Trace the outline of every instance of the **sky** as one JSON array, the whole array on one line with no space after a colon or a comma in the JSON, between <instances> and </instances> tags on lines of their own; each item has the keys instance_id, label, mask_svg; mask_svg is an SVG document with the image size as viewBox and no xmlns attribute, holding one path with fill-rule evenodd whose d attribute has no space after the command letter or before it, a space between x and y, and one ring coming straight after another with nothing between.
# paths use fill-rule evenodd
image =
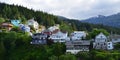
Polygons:
<instances>
[{"instance_id":1,"label":"sky","mask_svg":"<svg viewBox=\"0 0 120 60\"><path fill-rule=\"evenodd\" d=\"M52 14L66 17L72 19L85 19L95 16L100 15L104 15L106 16L118 13L119 11L120 13L120 0L0 0L0 2L4 2L8 4L12 4L19 5L32 9L31 8L35 10L38 10L46 12Z\"/></svg>"}]
</instances>

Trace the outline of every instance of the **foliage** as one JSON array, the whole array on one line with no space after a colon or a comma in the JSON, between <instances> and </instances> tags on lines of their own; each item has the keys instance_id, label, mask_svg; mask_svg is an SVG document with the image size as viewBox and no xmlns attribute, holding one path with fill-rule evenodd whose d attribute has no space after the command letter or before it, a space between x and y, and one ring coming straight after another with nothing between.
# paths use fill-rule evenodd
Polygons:
<instances>
[{"instance_id":1,"label":"foliage","mask_svg":"<svg viewBox=\"0 0 120 60\"><path fill-rule=\"evenodd\" d=\"M6 21L5 20L5 19L0 17L0 24Z\"/></svg>"},{"instance_id":2,"label":"foliage","mask_svg":"<svg viewBox=\"0 0 120 60\"><path fill-rule=\"evenodd\" d=\"M0 32L0 48L1 46L0 51L0 59L7 60L47 60L51 57L49 56L54 56L54 55L58 57L59 56L65 53L65 45L63 44L58 43L50 45L30 45L31 37L25 33L23 32L16 32L18 33L14 32Z\"/></svg>"},{"instance_id":3,"label":"foliage","mask_svg":"<svg viewBox=\"0 0 120 60\"><path fill-rule=\"evenodd\" d=\"M77 55L78 59L83 60L88 60L90 58L90 54L87 52L80 52L78 53L77 53L76 57Z\"/></svg>"},{"instance_id":4,"label":"foliage","mask_svg":"<svg viewBox=\"0 0 120 60\"><path fill-rule=\"evenodd\" d=\"M64 54L66 55L61 55L59 58L59 60L76 60L78 59L74 56L76 55L68 54Z\"/></svg>"},{"instance_id":5,"label":"foliage","mask_svg":"<svg viewBox=\"0 0 120 60\"><path fill-rule=\"evenodd\" d=\"M115 49L120 50L120 43L116 43L114 46Z\"/></svg>"},{"instance_id":6,"label":"foliage","mask_svg":"<svg viewBox=\"0 0 120 60\"><path fill-rule=\"evenodd\" d=\"M12 31L19 32L20 30L20 28L16 26L12 26L14 27L10 30Z\"/></svg>"},{"instance_id":7,"label":"foliage","mask_svg":"<svg viewBox=\"0 0 120 60\"><path fill-rule=\"evenodd\" d=\"M52 56L48 59L53 60L76 60L78 59L74 56L76 55L68 54L63 54L65 55L60 55L59 58L56 56Z\"/></svg>"},{"instance_id":8,"label":"foliage","mask_svg":"<svg viewBox=\"0 0 120 60\"><path fill-rule=\"evenodd\" d=\"M95 38L95 36L101 33L105 34L106 36L111 35L104 29L93 29L89 34L89 36L87 37L91 38Z\"/></svg>"}]
</instances>

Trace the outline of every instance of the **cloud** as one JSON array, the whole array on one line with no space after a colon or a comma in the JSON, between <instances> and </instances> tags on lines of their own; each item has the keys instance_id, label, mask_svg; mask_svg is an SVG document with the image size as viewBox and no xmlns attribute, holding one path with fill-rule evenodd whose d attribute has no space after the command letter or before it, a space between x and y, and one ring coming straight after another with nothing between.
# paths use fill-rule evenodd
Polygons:
<instances>
[{"instance_id":1,"label":"cloud","mask_svg":"<svg viewBox=\"0 0 120 60\"><path fill-rule=\"evenodd\" d=\"M80 19L85 19L90 17L100 15L98 14L104 15L108 15L113 14L119 12L120 12L120 0L1 0L1 2L5 2L9 4L15 4L22 5L26 7L35 9L36 10L40 10L56 15L64 16L69 18Z\"/></svg>"}]
</instances>

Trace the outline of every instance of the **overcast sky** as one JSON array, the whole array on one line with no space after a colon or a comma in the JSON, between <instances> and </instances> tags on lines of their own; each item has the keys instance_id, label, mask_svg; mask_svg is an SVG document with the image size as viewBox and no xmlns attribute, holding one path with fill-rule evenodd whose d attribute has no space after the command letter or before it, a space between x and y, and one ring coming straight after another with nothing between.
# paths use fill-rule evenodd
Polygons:
<instances>
[{"instance_id":1,"label":"overcast sky","mask_svg":"<svg viewBox=\"0 0 120 60\"><path fill-rule=\"evenodd\" d=\"M14 4L21 5L26 7L36 9L34 10L39 10L47 12L51 14L63 16L68 18L77 19L85 19L93 16L102 15L109 15L114 14L120 12L120 0L0 0L0 2L4 2L10 4Z\"/></svg>"}]
</instances>

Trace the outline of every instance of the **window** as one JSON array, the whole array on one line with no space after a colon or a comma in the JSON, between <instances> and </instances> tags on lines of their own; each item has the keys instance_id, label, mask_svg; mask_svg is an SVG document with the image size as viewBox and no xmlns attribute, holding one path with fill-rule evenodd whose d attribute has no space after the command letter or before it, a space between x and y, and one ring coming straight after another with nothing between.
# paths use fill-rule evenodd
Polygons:
<instances>
[{"instance_id":1,"label":"window","mask_svg":"<svg viewBox=\"0 0 120 60\"><path fill-rule=\"evenodd\" d=\"M98 44L99 46L99 43Z\"/></svg>"},{"instance_id":2,"label":"window","mask_svg":"<svg viewBox=\"0 0 120 60\"><path fill-rule=\"evenodd\" d=\"M105 43L104 44L105 46Z\"/></svg>"}]
</instances>

